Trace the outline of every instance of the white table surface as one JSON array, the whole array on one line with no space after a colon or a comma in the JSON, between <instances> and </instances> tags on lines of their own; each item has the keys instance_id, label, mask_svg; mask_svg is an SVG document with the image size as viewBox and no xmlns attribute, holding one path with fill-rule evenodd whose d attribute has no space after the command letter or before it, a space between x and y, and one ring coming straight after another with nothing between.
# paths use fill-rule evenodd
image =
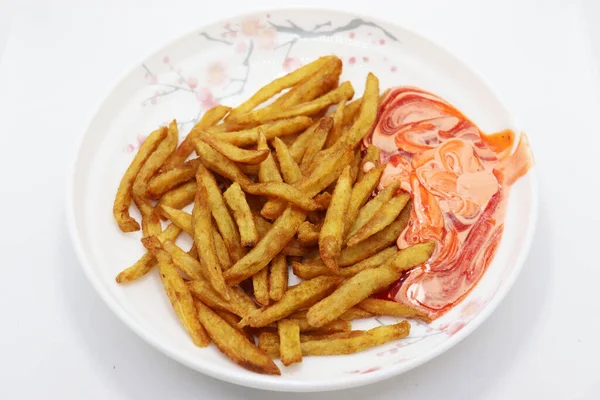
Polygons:
<instances>
[{"instance_id":1,"label":"white table surface","mask_svg":"<svg viewBox=\"0 0 600 400\"><path fill-rule=\"evenodd\" d=\"M159 46L207 22L240 12L281 5L281 0L246 1L118 0L85 3L75 0L21 1L10 9L0 1L0 197L3 222L0 232L0 316L0 399L280 399L330 399L332 394L279 394L244 388L205 377L167 358L130 332L100 300L82 273L67 234L64 211L66 174L74 149L74 139L83 132L95 109L120 77ZM595 296L600 290L599 234L600 134L597 123L600 112L600 29L595 27L600 11L597 1L564 1L396 0L384 8L383 1L317 0L302 3L337 7L391 19L442 44L484 74L511 107L532 141L538 168L541 204L538 227L530 256L514 288L494 314L469 338L430 363L386 382L338 393L346 399L600 399L600 381L597 362L600 351L600 304Z\"/></svg>"}]
</instances>

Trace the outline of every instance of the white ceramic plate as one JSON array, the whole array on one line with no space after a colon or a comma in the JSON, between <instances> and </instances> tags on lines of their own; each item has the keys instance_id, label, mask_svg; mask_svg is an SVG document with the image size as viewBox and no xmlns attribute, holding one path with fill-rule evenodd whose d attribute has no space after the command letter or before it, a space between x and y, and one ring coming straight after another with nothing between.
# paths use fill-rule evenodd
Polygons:
<instances>
[{"instance_id":1,"label":"white ceramic plate","mask_svg":"<svg viewBox=\"0 0 600 400\"><path fill-rule=\"evenodd\" d=\"M186 134L203 112L216 103L236 105L264 84L309 60L328 54L338 55L344 62L343 78L351 80L357 93L362 93L367 72L372 71L379 77L382 88L401 85L413 85L436 93L449 101L487 132L508 128L519 132L507 110L480 77L447 52L414 33L385 22L336 11L297 9L286 9L235 17L200 29L162 48L129 73L115 88L101 106L82 139L69 182L68 215L72 240L90 281L107 304L132 330L161 351L189 367L216 378L251 387L288 391L311 391L340 389L372 383L407 371L446 351L473 331L495 308L512 285L524 261L534 230L537 200L533 170L518 181L511 192L503 239L493 262L478 285L461 304L429 327L412 321L411 335L406 339L354 355L306 358L301 365L284 368L280 377L258 375L236 366L213 347L201 349L194 346L180 325L154 271L134 284L118 285L114 279L118 272L136 261L143 252L139 233L127 234L120 232L112 216L112 202L121 177L147 133L175 118L179 121L181 133ZM371 327L364 322L355 324L358 329ZM381 319L381 323L393 323L395 319Z\"/></svg>"}]
</instances>

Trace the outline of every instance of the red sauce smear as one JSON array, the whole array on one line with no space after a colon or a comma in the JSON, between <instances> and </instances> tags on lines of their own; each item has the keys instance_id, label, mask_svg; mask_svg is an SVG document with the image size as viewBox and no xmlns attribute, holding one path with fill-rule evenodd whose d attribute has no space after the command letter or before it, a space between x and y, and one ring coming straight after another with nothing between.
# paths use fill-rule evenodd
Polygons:
<instances>
[{"instance_id":1,"label":"red sauce smear","mask_svg":"<svg viewBox=\"0 0 600 400\"><path fill-rule=\"evenodd\" d=\"M382 189L394 181L399 181L402 189L410 193L413 200L413 208L408 226L400 236L397 243L400 249L416 244L431 241L436 242L436 249L428 262L411 270L387 290L377 296L415 307L433 319L438 318L462 300L479 281L493 258L502 236L505 211L510 186L533 166L533 159L526 135L522 133L514 151L515 133L509 130L487 135L452 105L435 95L413 87L398 87L390 91L379 107L377 120L372 132L365 140L365 145L373 144L381 149L381 162L387 165L379 185Z\"/></svg>"}]
</instances>

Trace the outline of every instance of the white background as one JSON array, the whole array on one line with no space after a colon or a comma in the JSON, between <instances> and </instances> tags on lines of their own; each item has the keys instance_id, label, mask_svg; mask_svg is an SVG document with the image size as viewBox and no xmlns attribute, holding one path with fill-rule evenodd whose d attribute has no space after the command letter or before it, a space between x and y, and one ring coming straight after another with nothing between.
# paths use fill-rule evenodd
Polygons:
<instances>
[{"instance_id":1,"label":"white background","mask_svg":"<svg viewBox=\"0 0 600 400\"><path fill-rule=\"evenodd\" d=\"M0 399L267 399L330 399L333 394L280 394L244 388L211 379L184 367L162 355L129 331L100 300L82 273L67 234L64 211L66 174L73 155L75 138L81 135L96 108L121 76L159 46L210 21L254 9L281 6L282 0L245 1L121 0L85 2L74 0L20 1L11 8L0 0L0 207L3 216L0 231ZM531 139L537 163L540 188L540 216L531 254L514 288L493 315L466 340L437 359L413 371L381 383L336 394L346 399L599 399L600 309L597 294L600 289L599 235L600 161L600 28L595 27L600 16L600 5L595 1L530 0L379 1L319 0L302 3L340 8L395 21L440 43L486 76L513 111Z\"/></svg>"}]
</instances>

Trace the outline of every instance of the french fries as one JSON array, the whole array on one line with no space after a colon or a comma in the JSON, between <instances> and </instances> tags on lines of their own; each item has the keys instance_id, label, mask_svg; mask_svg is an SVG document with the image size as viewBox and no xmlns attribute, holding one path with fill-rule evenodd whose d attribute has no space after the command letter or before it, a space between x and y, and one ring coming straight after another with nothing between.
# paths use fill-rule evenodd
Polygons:
<instances>
[{"instance_id":1,"label":"french fries","mask_svg":"<svg viewBox=\"0 0 600 400\"><path fill-rule=\"evenodd\" d=\"M224 192L223 196L232 212L240 233L242 245L246 247L253 247L258 241L258 233L255 226L251 210L246 200L246 197L239 184L234 183Z\"/></svg>"},{"instance_id":2,"label":"french fries","mask_svg":"<svg viewBox=\"0 0 600 400\"><path fill-rule=\"evenodd\" d=\"M278 322L278 331L280 342L280 354L282 362L285 366L302 361L302 353L300 339L300 330L298 320L288 319L284 319Z\"/></svg>"},{"instance_id":3,"label":"french fries","mask_svg":"<svg viewBox=\"0 0 600 400\"><path fill-rule=\"evenodd\" d=\"M211 342L205 329L198 319L196 312L196 308L191 294L185 283L175 268L169 254L162 249L160 241L156 236L143 238L142 240L147 249L152 252L158 261L159 274L167 295L176 313L195 345L201 347L205 347Z\"/></svg>"},{"instance_id":4,"label":"french fries","mask_svg":"<svg viewBox=\"0 0 600 400\"><path fill-rule=\"evenodd\" d=\"M369 73L362 97L353 101L354 90L350 82L340 82L343 62L336 56L326 56L266 85L239 107L217 106L209 110L178 146L177 121L150 133L121 180L113 206L113 215L122 232L143 231L142 242L147 251L137 262L117 275L117 283L131 282L148 273L155 265L172 307L195 345L205 347L212 341L225 356L250 371L274 375L282 373L271 358L280 358L284 366L302 362L305 356L350 354L408 336L411 325L406 321L365 331L352 329L352 321L387 316L428 321L429 316L416 307L371 297L399 280L404 272L425 263L434 250L434 243L421 243L398 251L396 243L412 217L410 195L399 190L399 181L374 194L386 166L379 149L363 140L375 124L380 99L378 78ZM187 252L174 243L182 231L194 240ZM132 200L142 214L141 224L128 214ZM300 282L290 287L288 261ZM161 218L170 224L162 231Z\"/></svg>"},{"instance_id":5,"label":"french fries","mask_svg":"<svg viewBox=\"0 0 600 400\"><path fill-rule=\"evenodd\" d=\"M426 243L409 247L398 252L396 256L384 265L379 267L363 270L346 281L330 295L311 307L306 315L309 324L316 327L322 326L338 318L345 312L371 295L385 288L399 279L403 271L427 261L433 252L434 244Z\"/></svg>"}]
</instances>

